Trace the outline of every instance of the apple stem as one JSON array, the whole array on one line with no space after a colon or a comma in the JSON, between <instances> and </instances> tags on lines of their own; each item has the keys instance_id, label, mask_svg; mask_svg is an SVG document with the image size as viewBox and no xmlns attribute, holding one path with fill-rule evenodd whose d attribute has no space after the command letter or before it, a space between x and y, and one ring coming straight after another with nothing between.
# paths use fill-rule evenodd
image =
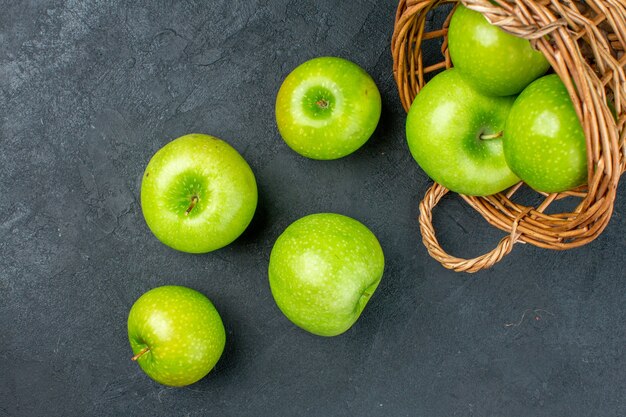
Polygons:
<instances>
[{"instance_id":1,"label":"apple stem","mask_svg":"<svg viewBox=\"0 0 626 417\"><path fill-rule=\"evenodd\" d=\"M198 197L194 195L191 199L191 201L190 205L185 212L185 216L188 216L189 214L193 209L196 205L199 200L199 198Z\"/></svg>"},{"instance_id":2,"label":"apple stem","mask_svg":"<svg viewBox=\"0 0 626 417\"><path fill-rule=\"evenodd\" d=\"M490 140L499 138L503 136L503 131L498 132L493 134L481 134L479 138L482 140Z\"/></svg>"},{"instance_id":3,"label":"apple stem","mask_svg":"<svg viewBox=\"0 0 626 417\"><path fill-rule=\"evenodd\" d=\"M146 347L144 348L131 358L132 361L136 361L142 356L150 350L150 348L148 347Z\"/></svg>"},{"instance_id":4,"label":"apple stem","mask_svg":"<svg viewBox=\"0 0 626 417\"><path fill-rule=\"evenodd\" d=\"M316 103L320 108L325 109L329 107L329 103L325 99L321 99L316 102Z\"/></svg>"}]
</instances>

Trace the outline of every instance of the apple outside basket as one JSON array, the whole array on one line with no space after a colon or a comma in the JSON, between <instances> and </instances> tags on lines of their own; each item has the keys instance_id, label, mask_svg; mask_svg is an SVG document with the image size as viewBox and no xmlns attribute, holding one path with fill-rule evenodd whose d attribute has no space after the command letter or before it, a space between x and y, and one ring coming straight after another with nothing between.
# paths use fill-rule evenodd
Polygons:
<instances>
[{"instance_id":1,"label":"apple outside basket","mask_svg":"<svg viewBox=\"0 0 626 417\"><path fill-rule=\"evenodd\" d=\"M528 39L534 48L543 53L567 87L586 136L588 163L588 185L562 193L544 194L538 207L529 207L512 201L522 182L504 192L486 197L460 196L490 224L508 233L491 252L473 259L462 259L450 255L443 250L436 237L432 221L432 210L448 190L437 182L427 191L420 205L419 223L423 242L431 256L447 268L457 271L474 272L491 267L511 251L514 244L520 242L548 249L563 250L584 245L598 237L610 221L620 176L626 169L626 75L626 0L461 0L465 6L483 14L489 22L516 36ZM395 78L403 107L407 112L413 100L425 83L425 74L452 66L447 47L447 31L451 12L441 29L426 32L427 14L437 7L449 3L457 4L459 0L401 0L397 10L392 45ZM441 62L425 67L421 50L422 41L443 37ZM573 211L547 215L546 210L555 200L574 198L581 200ZM617 118L613 113L607 102L613 103Z\"/></svg>"}]
</instances>

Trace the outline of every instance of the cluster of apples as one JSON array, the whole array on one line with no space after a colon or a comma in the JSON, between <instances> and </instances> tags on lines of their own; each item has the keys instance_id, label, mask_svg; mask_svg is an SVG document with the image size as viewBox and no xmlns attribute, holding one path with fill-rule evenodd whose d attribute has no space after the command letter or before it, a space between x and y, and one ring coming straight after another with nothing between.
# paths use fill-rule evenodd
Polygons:
<instances>
[{"instance_id":1,"label":"cluster of apples","mask_svg":"<svg viewBox=\"0 0 626 417\"><path fill-rule=\"evenodd\" d=\"M510 187L521 179L539 191L552 192L567 190L583 183L586 176L586 152L584 135L566 88L556 74L540 77L549 69L549 62L524 39L516 38L489 24L482 15L459 5L451 21L448 36L450 53L455 67L438 74L418 93L407 118L407 138L412 155L429 176L453 191L470 195L489 195ZM169 142L152 157L143 176L140 201L147 225L160 241L177 250L192 253L206 253L224 247L240 236L250 223L257 207L258 191L254 173L242 156L228 143L207 134L190 134ZM269 284L278 308L296 325L316 335L333 336L343 333L355 323L380 282L384 271L384 253L375 235L358 221L336 213L315 213L293 222L278 238L271 252L268 268ZM375 82L361 67L344 59L324 56L300 64L284 81L276 98L276 123L283 140L296 152L311 159L326 160L344 157L361 147L375 131L381 115L381 97ZM128 333L134 359L149 376L161 383L174 386L190 385L205 376L218 362L225 345L226 333L218 311L207 297L189 288L173 285L152 289L137 299L128 316Z\"/></svg>"},{"instance_id":2,"label":"cluster of apples","mask_svg":"<svg viewBox=\"0 0 626 417\"><path fill-rule=\"evenodd\" d=\"M452 191L467 195L484 196L503 191L521 180L539 192L562 192L584 184L587 178L587 153L584 133L566 87L556 74L544 75L550 66L543 54L533 49L527 40L516 37L489 23L483 15L459 4L451 19L448 34L448 48L454 67L437 74L419 93L412 104L407 118L406 133L410 151L421 168L433 179Z\"/></svg>"},{"instance_id":3,"label":"cluster of apples","mask_svg":"<svg viewBox=\"0 0 626 417\"><path fill-rule=\"evenodd\" d=\"M147 225L161 242L179 251L198 254L214 251L231 243L248 227L256 210L258 194L254 173L243 157L229 143L205 134L190 134L171 141L152 156L143 176L141 190L141 206ZM376 236L363 224L349 217L333 213L315 213L295 221L278 238L271 252L268 270L271 291L280 310L296 325L316 335L333 336L343 333L355 323L381 280L384 268L384 255ZM292 149L306 157L323 160L340 158L353 152L364 144L374 132L381 114L381 97L374 81L362 68L347 60L333 57L321 57L305 62L288 75L277 94L276 119L281 136ZM206 296L190 288L171 285L152 289L141 296L131 308L128 319L128 335L134 355L132 359L153 379L165 385L184 386L202 379L216 364L224 350L226 334L219 312Z\"/></svg>"}]
</instances>

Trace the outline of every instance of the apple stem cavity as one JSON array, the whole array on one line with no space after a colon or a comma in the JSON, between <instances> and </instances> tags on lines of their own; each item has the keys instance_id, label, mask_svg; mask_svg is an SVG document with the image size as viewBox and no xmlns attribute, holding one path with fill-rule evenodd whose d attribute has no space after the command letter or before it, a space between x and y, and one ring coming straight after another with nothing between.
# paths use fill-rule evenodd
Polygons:
<instances>
[{"instance_id":1,"label":"apple stem cavity","mask_svg":"<svg viewBox=\"0 0 626 417\"><path fill-rule=\"evenodd\" d=\"M322 109L326 109L329 107L329 103L328 101L324 99L321 99L317 101L316 104L318 106Z\"/></svg>"},{"instance_id":2,"label":"apple stem cavity","mask_svg":"<svg viewBox=\"0 0 626 417\"><path fill-rule=\"evenodd\" d=\"M501 132L499 132L491 134L487 134L483 133L478 137L482 140L489 140L501 138L503 135L503 131L499 131Z\"/></svg>"},{"instance_id":3,"label":"apple stem cavity","mask_svg":"<svg viewBox=\"0 0 626 417\"><path fill-rule=\"evenodd\" d=\"M135 355L131 358L132 361L136 361L142 356L150 350L150 348L148 347L146 347L141 350Z\"/></svg>"},{"instance_id":4,"label":"apple stem cavity","mask_svg":"<svg viewBox=\"0 0 626 417\"><path fill-rule=\"evenodd\" d=\"M185 216L188 216L193 209L196 205L199 200L199 198L198 197L194 195L191 199L191 201L190 205L185 212Z\"/></svg>"}]
</instances>

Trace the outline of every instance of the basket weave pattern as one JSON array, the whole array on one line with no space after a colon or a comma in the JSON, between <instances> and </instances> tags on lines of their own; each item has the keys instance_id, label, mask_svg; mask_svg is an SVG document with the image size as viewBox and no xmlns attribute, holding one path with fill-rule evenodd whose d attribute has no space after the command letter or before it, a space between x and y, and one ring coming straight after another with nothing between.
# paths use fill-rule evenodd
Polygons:
<instances>
[{"instance_id":1,"label":"basket weave pattern","mask_svg":"<svg viewBox=\"0 0 626 417\"><path fill-rule=\"evenodd\" d=\"M447 268L458 271L475 272L493 265L509 253L515 243L522 242L549 249L563 250L583 245L595 239L606 227L611 217L619 179L626 168L625 139L626 135L626 6L623 0L529 0L461 0L465 6L481 13L493 24L514 35L528 39L534 47L543 53L567 87L586 136L588 160L588 185L567 192L543 195L541 205L530 207L512 201L522 182L503 193L485 197L460 196L492 225L508 233L491 252L474 259L462 259L450 255L443 250L437 240L432 222L432 209L449 190L436 183L429 189L420 205L420 227L423 241L431 256ZM447 2L456 4L459 0L401 0L397 10L392 46L395 78L403 107L407 112L413 100L425 83L425 74L452 66L447 47L447 29L451 15L446 19L443 28L426 32L427 13ZM425 67L421 49L422 41L443 36L441 62ZM572 212L547 214L546 210L553 202L563 198L578 198L580 202ZM607 102L612 102L617 118L613 114Z\"/></svg>"}]
</instances>

